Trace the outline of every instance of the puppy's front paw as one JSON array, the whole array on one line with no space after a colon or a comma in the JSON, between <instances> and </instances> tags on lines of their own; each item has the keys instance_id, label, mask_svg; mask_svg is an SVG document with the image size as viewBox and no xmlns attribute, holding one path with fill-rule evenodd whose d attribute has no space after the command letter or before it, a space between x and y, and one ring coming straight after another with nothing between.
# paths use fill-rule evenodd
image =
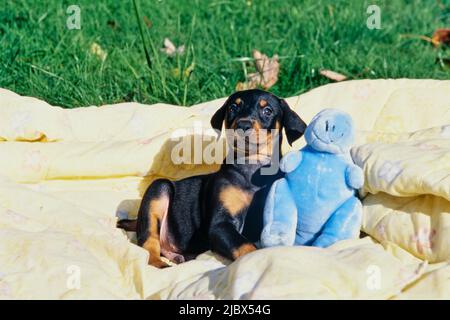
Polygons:
<instances>
[{"instance_id":1,"label":"puppy's front paw","mask_svg":"<svg viewBox=\"0 0 450 320\"><path fill-rule=\"evenodd\" d=\"M284 246L293 244L292 236L289 236L288 229L285 225L276 222L263 228L261 236L261 242L263 247Z\"/></svg>"}]
</instances>

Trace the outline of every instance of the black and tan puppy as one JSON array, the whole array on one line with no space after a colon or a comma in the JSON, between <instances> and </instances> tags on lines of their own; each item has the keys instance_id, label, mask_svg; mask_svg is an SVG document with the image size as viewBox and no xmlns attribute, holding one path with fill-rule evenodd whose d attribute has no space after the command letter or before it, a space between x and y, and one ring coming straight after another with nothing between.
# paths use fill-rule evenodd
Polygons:
<instances>
[{"instance_id":1,"label":"black and tan puppy","mask_svg":"<svg viewBox=\"0 0 450 320\"><path fill-rule=\"evenodd\" d=\"M278 170L273 174L263 174L263 169L271 166L274 161L278 162L281 150L281 131L284 127L289 144L303 135L306 125L298 115L292 111L284 100L262 90L249 90L233 93L225 103L212 117L211 126L220 131L224 122L226 128L239 132L253 131L258 136L270 130L264 141L259 142L256 149L251 148L248 140L244 151L235 140L229 144L234 161L225 161L218 172L210 174L191 177L177 181L162 179L154 181L146 191L140 207L137 220L120 220L117 226L129 231L136 231L138 244L150 252L149 264L158 267L168 266L161 259L161 254L177 264L210 249L223 256L233 260L256 249L254 243L258 241L262 227L262 219L265 197L271 185L279 176ZM231 139L238 140L240 135L234 135Z\"/></svg>"}]
</instances>

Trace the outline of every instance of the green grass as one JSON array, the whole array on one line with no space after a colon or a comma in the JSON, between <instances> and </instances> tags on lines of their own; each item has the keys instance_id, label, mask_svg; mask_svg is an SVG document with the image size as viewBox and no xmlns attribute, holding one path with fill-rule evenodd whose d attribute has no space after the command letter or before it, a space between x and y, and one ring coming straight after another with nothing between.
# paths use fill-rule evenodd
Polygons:
<instances>
[{"instance_id":1,"label":"green grass","mask_svg":"<svg viewBox=\"0 0 450 320\"><path fill-rule=\"evenodd\" d=\"M446 0L327 1L323 0L300 1L290 0L251 1L241 0L180 1L156 0L137 1L152 65L150 70L146 61L132 0L120 0L20 1L4 0L0 9L0 86L24 95L36 96L54 105L74 107L131 101L146 103L164 102L189 105L228 95L234 90L237 82L245 80L245 70L252 72L252 64L243 65L237 58L250 57L254 47L271 56L276 53L282 57L279 81L270 91L282 96L294 95L330 82L318 74L318 70L325 68L346 74L352 79L371 78L424 78L449 79L450 71L435 61L440 57L448 57L448 50L434 48L427 42L413 38L401 38L400 34L431 35L436 28L450 26L450 2ZM72 3L81 7L81 30L67 30L66 25L66 9ZM369 30L366 26L368 4L378 4L381 9L381 30ZM168 37L176 44L186 44L185 55L170 58L160 51L164 37ZM90 47L95 41L109 54L104 62L90 52ZM188 77L183 73L191 64L195 69ZM144 16L153 23L150 28L144 22Z\"/></svg>"}]
</instances>

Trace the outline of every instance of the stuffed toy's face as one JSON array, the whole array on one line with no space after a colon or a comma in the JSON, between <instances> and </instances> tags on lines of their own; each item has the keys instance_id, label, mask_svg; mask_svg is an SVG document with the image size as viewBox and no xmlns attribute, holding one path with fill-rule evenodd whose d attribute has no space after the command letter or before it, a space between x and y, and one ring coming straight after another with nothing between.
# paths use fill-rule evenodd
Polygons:
<instances>
[{"instance_id":1,"label":"stuffed toy's face","mask_svg":"<svg viewBox=\"0 0 450 320\"><path fill-rule=\"evenodd\" d=\"M335 109L325 109L316 115L308 126L305 132L305 138L308 145L320 152L325 152L338 154L348 152L354 141L354 135L353 122L350 116L345 112Z\"/></svg>"}]
</instances>

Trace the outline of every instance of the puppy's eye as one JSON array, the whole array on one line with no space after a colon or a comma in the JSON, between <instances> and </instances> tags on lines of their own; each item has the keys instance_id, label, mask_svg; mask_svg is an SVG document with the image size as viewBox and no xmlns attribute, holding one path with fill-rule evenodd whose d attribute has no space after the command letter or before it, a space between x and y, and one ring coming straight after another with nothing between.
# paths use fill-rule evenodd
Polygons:
<instances>
[{"instance_id":1,"label":"puppy's eye","mask_svg":"<svg viewBox=\"0 0 450 320\"><path fill-rule=\"evenodd\" d=\"M262 113L266 116L268 116L272 115L273 111L272 108L268 107L265 107L262 112L264 112Z\"/></svg>"},{"instance_id":2,"label":"puppy's eye","mask_svg":"<svg viewBox=\"0 0 450 320\"><path fill-rule=\"evenodd\" d=\"M229 108L231 112L236 112L238 109L238 105L234 103L232 104L231 104Z\"/></svg>"}]
</instances>

